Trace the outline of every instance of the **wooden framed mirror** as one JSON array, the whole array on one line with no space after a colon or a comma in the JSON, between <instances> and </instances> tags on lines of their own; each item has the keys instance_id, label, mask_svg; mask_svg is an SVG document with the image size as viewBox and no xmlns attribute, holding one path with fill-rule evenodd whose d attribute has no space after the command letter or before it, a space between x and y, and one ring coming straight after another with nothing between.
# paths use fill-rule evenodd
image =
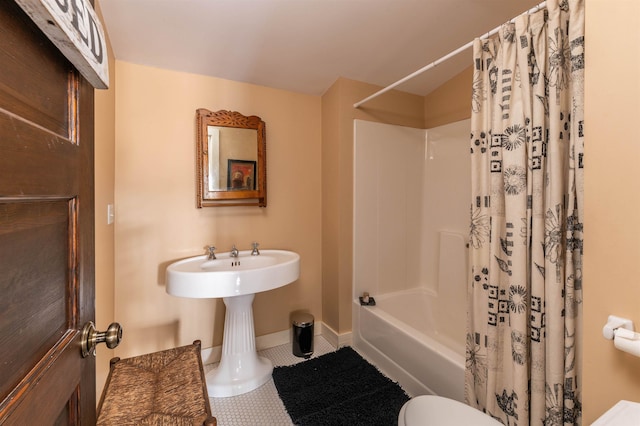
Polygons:
<instances>
[{"instance_id":1,"label":"wooden framed mirror","mask_svg":"<svg viewBox=\"0 0 640 426\"><path fill-rule=\"evenodd\" d=\"M224 206L253 206L266 207L266 145L265 122L257 116L244 116L238 112L222 110L215 112L203 108L196 110L197 132L196 154L197 160L197 208Z\"/></svg>"}]
</instances>

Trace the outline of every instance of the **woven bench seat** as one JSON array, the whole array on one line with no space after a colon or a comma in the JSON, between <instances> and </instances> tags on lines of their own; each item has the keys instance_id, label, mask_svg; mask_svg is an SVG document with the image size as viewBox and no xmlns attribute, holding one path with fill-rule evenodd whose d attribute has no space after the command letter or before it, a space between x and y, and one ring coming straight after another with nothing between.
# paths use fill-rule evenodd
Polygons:
<instances>
[{"instance_id":1,"label":"woven bench seat","mask_svg":"<svg viewBox=\"0 0 640 426\"><path fill-rule=\"evenodd\" d=\"M216 420L211 413L201 357L201 341L196 341L190 345L125 359L112 358L109 375L99 404L97 425L122 425L205 426L216 426Z\"/></svg>"}]
</instances>

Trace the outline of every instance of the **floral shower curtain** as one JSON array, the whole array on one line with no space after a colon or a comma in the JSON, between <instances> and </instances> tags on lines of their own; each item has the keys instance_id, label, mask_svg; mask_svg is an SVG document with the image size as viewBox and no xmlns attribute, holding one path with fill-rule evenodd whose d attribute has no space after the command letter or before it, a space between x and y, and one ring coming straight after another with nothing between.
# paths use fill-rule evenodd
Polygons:
<instances>
[{"instance_id":1,"label":"floral shower curtain","mask_svg":"<svg viewBox=\"0 0 640 426\"><path fill-rule=\"evenodd\" d=\"M538 425L581 424L581 364L583 169L584 0L548 0L546 9L516 18L515 22L504 25L496 38L475 41L471 145L472 167L472 195L470 240L471 280L468 290L468 315L465 394L468 403L508 425Z\"/></svg>"}]
</instances>

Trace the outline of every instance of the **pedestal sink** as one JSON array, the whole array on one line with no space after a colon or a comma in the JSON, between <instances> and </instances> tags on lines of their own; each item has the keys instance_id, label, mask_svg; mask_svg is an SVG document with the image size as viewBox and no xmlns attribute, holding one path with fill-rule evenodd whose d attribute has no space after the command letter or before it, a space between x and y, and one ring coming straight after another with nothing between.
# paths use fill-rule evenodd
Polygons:
<instances>
[{"instance_id":1,"label":"pedestal sink","mask_svg":"<svg viewBox=\"0 0 640 426\"><path fill-rule=\"evenodd\" d=\"M208 373L206 379L209 397L226 397L238 395L254 390L270 379L273 367L269 360L258 356L256 351L252 304L255 293L274 289L288 284L298 279L300 258L297 253L283 250L261 250L260 255L252 256L250 251L240 251L237 257L231 257L229 253L216 254L217 259L210 261L206 255L189 258L175 262L168 267L166 273L166 292L175 296L191 298L223 298L226 310L221 360L218 368Z\"/></svg>"}]
</instances>

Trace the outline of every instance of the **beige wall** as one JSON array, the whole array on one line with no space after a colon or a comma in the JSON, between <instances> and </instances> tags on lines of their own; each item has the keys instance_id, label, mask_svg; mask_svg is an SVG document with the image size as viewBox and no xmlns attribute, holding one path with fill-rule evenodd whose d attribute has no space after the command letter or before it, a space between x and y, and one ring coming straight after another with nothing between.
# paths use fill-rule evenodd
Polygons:
<instances>
[{"instance_id":1,"label":"beige wall","mask_svg":"<svg viewBox=\"0 0 640 426\"><path fill-rule=\"evenodd\" d=\"M423 97L395 91L389 92L369 102L358 109L353 109L353 104L376 92L380 87L351 80L339 78L322 97L322 221L323 225L322 242L323 267L322 272L322 301L323 321L336 333L343 334L351 331L353 204L353 119L383 122L411 127L423 128Z\"/></svg>"},{"instance_id":2,"label":"beige wall","mask_svg":"<svg viewBox=\"0 0 640 426\"><path fill-rule=\"evenodd\" d=\"M165 266L178 259L203 254L205 245L214 243L220 252L229 251L234 243L241 249L250 249L252 240L258 241L263 249L274 248L294 250L301 255L301 278L286 287L255 295L254 308L256 334L261 335L289 329L289 312L305 308L321 321L321 265L320 98L203 76L157 69L116 61L117 85L116 91L115 266L115 317L124 327L124 339L115 354L126 357L187 344L199 338L205 348L221 344L224 307L222 300L176 298L165 293ZM246 115L258 115L266 122L268 206L264 209L256 207L224 207L197 209L195 197L195 114L197 108L236 110Z\"/></svg>"},{"instance_id":3,"label":"beige wall","mask_svg":"<svg viewBox=\"0 0 640 426\"><path fill-rule=\"evenodd\" d=\"M584 424L589 424L619 400L624 399L640 402L640 359L614 349L612 342L604 339L601 331L609 314L630 318L640 328L640 225L637 218L640 207L640 137L638 131L638 121L640 117L640 3L636 0L586 0L585 141L585 188L584 297L584 329L583 386Z\"/></svg>"},{"instance_id":4,"label":"beige wall","mask_svg":"<svg viewBox=\"0 0 640 426\"><path fill-rule=\"evenodd\" d=\"M473 67L469 67L424 97L425 127L428 129L470 118L471 114L471 86L473 74Z\"/></svg>"},{"instance_id":5,"label":"beige wall","mask_svg":"<svg viewBox=\"0 0 640 426\"><path fill-rule=\"evenodd\" d=\"M95 322L98 330L104 331L114 319L114 226L107 224L107 205L114 203L115 159L115 65L110 44L107 40L109 60L110 90L96 90L94 103L95 111L95 268ZM98 345L96 352L96 388L98 402L109 371L109 361L114 355L114 351L109 349L104 345Z\"/></svg>"},{"instance_id":6,"label":"beige wall","mask_svg":"<svg viewBox=\"0 0 640 426\"><path fill-rule=\"evenodd\" d=\"M100 119L96 120L95 133L95 242L96 279L95 284L95 322L98 330L104 331L114 319L114 226L107 224L107 204L113 204L114 196L114 127L108 124L113 123L114 105L113 91L96 91L95 102L96 117L100 114ZM104 345L99 345L96 350L97 358L96 363L97 373L98 397L101 393L102 387L108 374L109 361L115 353Z\"/></svg>"},{"instance_id":7,"label":"beige wall","mask_svg":"<svg viewBox=\"0 0 640 426\"><path fill-rule=\"evenodd\" d=\"M321 149L322 167L321 173L323 178L322 193L322 314L325 325L338 333L340 329L340 305L348 302L348 295L344 301L340 296L340 270L342 254L340 250L340 210L341 202L340 198L341 184L339 153L340 141L340 101L339 82L337 82L322 96L322 145ZM343 287L349 284L343 283Z\"/></svg>"}]
</instances>

